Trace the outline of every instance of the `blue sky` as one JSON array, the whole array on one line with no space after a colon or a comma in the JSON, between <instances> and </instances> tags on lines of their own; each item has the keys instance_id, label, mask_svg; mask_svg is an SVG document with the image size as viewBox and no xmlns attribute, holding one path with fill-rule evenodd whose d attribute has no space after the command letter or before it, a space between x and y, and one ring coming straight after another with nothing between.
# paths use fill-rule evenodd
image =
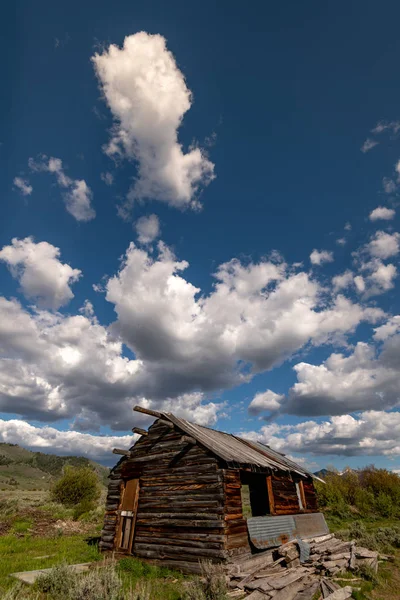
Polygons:
<instances>
[{"instance_id":1,"label":"blue sky","mask_svg":"<svg viewBox=\"0 0 400 600\"><path fill-rule=\"evenodd\" d=\"M2 439L49 451L87 454L106 461L118 435L128 444L130 428L138 423L130 408L136 403L176 412L189 419L262 440L313 466L378 464L400 469L399 367L400 327L398 315L398 201L400 140L397 24L400 10L396 2L339 4L205 2L200 7L184 2L71 3L66 7L43 1L39 8L25 1L10 6L4 42L8 57L1 107L1 140L0 298L0 410Z\"/></svg>"}]
</instances>

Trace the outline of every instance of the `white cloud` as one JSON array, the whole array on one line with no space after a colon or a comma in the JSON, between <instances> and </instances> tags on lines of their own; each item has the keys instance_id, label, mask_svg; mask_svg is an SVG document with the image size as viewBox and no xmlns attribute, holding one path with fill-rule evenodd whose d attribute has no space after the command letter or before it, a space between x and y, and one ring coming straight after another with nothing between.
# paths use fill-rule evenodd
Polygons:
<instances>
[{"instance_id":1,"label":"white cloud","mask_svg":"<svg viewBox=\"0 0 400 600\"><path fill-rule=\"evenodd\" d=\"M203 393L195 392L170 397L166 388L164 395L158 399L146 398L141 392L140 373L146 369L141 359L129 359L123 356L123 343L107 328L100 325L94 316L91 304L86 302L80 315L69 316L43 311L27 312L16 302L0 297L0 411L20 415L25 418L50 422L60 419L74 419L74 428L82 430L95 430L104 424L116 430L127 430L133 422L140 424L141 417L132 413L132 407L137 404L160 410L171 410L177 414L205 425L212 425L223 405L206 401Z\"/></svg>"},{"instance_id":2,"label":"white cloud","mask_svg":"<svg viewBox=\"0 0 400 600\"><path fill-rule=\"evenodd\" d=\"M347 242L346 238L342 237L343 238L338 238L336 241L337 244L341 246L345 246Z\"/></svg>"},{"instance_id":3,"label":"white cloud","mask_svg":"<svg viewBox=\"0 0 400 600\"><path fill-rule=\"evenodd\" d=\"M128 435L124 436L94 435L73 431L61 431L52 427L37 427L21 420L14 419L10 420L0 420L0 441L4 443L18 444L35 451L48 452L66 455L84 456L90 459L113 461L112 449L116 447L127 449L132 446L138 436Z\"/></svg>"},{"instance_id":4,"label":"white cloud","mask_svg":"<svg viewBox=\"0 0 400 600\"><path fill-rule=\"evenodd\" d=\"M67 303L74 297L70 285L78 280L81 275L81 271L59 261L60 250L47 242L36 243L29 237L21 240L16 238L12 239L11 245L4 246L0 252L0 261L4 261L8 266L14 278L18 279L23 293L27 298L36 300L40 307L56 310Z\"/></svg>"},{"instance_id":5,"label":"white cloud","mask_svg":"<svg viewBox=\"0 0 400 600\"><path fill-rule=\"evenodd\" d=\"M250 404L248 410L251 415L258 415L263 412L268 411L274 411L279 410L281 401L284 399L284 395L277 394L270 390L266 390L265 392L259 393L255 395Z\"/></svg>"},{"instance_id":6,"label":"white cloud","mask_svg":"<svg viewBox=\"0 0 400 600\"><path fill-rule=\"evenodd\" d=\"M92 305L87 301L77 315L67 316L42 310L24 310L16 301L0 300L0 411L47 421L74 417L75 428L86 431L106 424L117 430L125 429L131 420L133 404L140 403L156 409L168 409L204 423L213 423L223 404L207 401L207 394L248 381L257 373L270 369L308 344L341 343L362 321L375 323L382 318L382 311L355 304L341 295L329 297L328 292L304 272L295 273L277 257L248 264L235 260L220 265L215 274L215 286L205 295L182 276L189 264L179 261L161 241L154 255L131 244L117 274L105 283L106 299L114 305L118 320L104 328L96 319ZM31 267L31 255L38 257L38 247L29 238L8 247L9 260L22 265L26 272ZM59 270L58 251L49 244L39 247L48 261L55 260ZM124 344L134 353L134 359L124 357ZM60 303L60 294L54 293L53 307Z\"/></svg>"},{"instance_id":7,"label":"white cloud","mask_svg":"<svg viewBox=\"0 0 400 600\"><path fill-rule=\"evenodd\" d=\"M147 216L143 216L138 219L135 225L135 227L138 237L138 241L142 244L148 244L153 242L160 234L160 224L157 215L153 214Z\"/></svg>"},{"instance_id":8,"label":"white cloud","mask_svg":"<svg viewBox=\"0 0 400 600\"><path fill-rule=\"evenodd\" d=\"M347 231L351 231L352 227L350 222L346 222L345 226L344 227L345 230Z\"/></svg>"},{"instance_id":9,"label":"white cloud","mask_svg":"<svg viewBox=\"0 0 400 600\"><path fill-rule=\"evenodd\" d=\"M390 257L398 254L400 250L399 239L400 241L400 234L396 232L392 234L387 233L383 231L377 231L367 246L367 250L368 250L372 257L374 257L382 259L386 259Z\"/></svg>"},{"instance_id":10,"label":"white cloud","mask_svg":"<svg viewBox=\"0 0 400 600\"><path fill-rule=\"evenodd\" d=\"M102 172L100 178L101 176L101 180L107 185L110 186L112 185L114 181L114 177L112 173L110 172Z\"/></svg>"},{"instance_id":11,"label":"white cloud","mask_svg":"<svg viewBox=\"0 0 400 600\"><path fill-rule=\"evenodd\" d=\"M126 37L122 49L112 44L100 54L95 54L92 60L106 101L109 106L115 121L111 139L106 149L107 154L127 157L138 162L138 174L128 196L128 203L138 199L156 199L178 208L199 207L198 192L214 178L214 166L199 147L191 147L186 154L178 140L178 132L185 113L191 108L192 96L171 52L167 50L165 37L158 35L150 35L145 31ZM123 215L129 212L129 206L122 210Z\"/></svg>"},{"instance_id":12,"label":"white cloud","mask_svg":"<svg viewBox=\"0 0 400 600\"><path fill-rule=\"evenodd\" d=\"M333 262L333 253L329 251L323 250L319 251L315 249L314 249L310 255L310 260L313 265L321 265L325 263Z\"/></svg>"},{"instance_id":13,"label":"white cloud","mask_svg":"<svg viewBox=\"0 0 400 600\"><path fill-rule=\"evenodd\" d=\"M142 394L148 397L163 397L167 388L172 396L197 389L205 391L236 385L251 378L253 373L272 368L310 341L315 344L325 343L355 329L360 321L381 318L382 310L359 307L340 295L328 302L322 298L320 286L305 273L288 274L284 263L276 263L266 260L256 264L243 265L235 259L220 266L215 274L216 284L210 295L200 295L200 290L184 279L180 273L189 266L185 261L179 262L164 245L159 244L159 255L155 258L131 244L120 272L107 282L107 300L115 305L117 320L113 327L139 359L144 360L145 368L140 375Z\"/></svg>"},{"instance_id":14,"label":"white cloud","mask_svg":"<svg viewBox=\"0 0 400 600\"><path fill-rule=\"evenodd\" d=\"M65 190L63 197L68 212L78 221L86 222L95 218L96 214L91 205L92 197L92 192L85 180L74 180L65 174L61 159L43 155L36 161L31 157L28 162L30 169L34 172L47 172L55 174L59 186Z\"/></svg>"},{"instance_id":15,"label":"white cloud","mask_svg":"<svg viewBox=\"0 0 400 600\"><path fill-rule=\"evenodd\" d=\"M389 122L381 121L370 131L374 134L380 134L385 132L390 131L395 134L397 134L400 130L400 122L398 121L393 121Z\"/></svg>"},{"instance_id":16,"label":"white cloud","mask_svg":"<svg viewBox=\"0 0 400 600\"><path fill-rule=\"evenodd\" d=\"M367 138L364 142L361 148L361 150L364 154L365 153L369 151L377 145L380 143L375 140L370 138Z\"/></svg>"},{"instance_id":17,"label":"white cloud","mask_svg":"<svg viewBox=\"0 0 400 600\"><path fill-rule=\"evenodd\" d=\"M383 188L385 193L390 194L394 193L395 192L397 188L396 184L392 179L385 177L384 177L382 182Z\"/></svg>"},{"instance_id":18,"label":"white cloud","mask_svg":"<svg viewBox=\"0 0 400 600\"><path fill-rule=\"evenodd\" d=\"M352 271L348 270L343 273L339 275L334 276L332 279L332 284L334 289L337 290L344 289L348 287L353 284L354 280L354 275Z\"/></svg>"},{"instance_id":19,"label":"white cloud","mask_svg":"<svg viewBox=\"0 0 400 600\"><path fill-rule=\"evenodd\" d=\"M400 316L395 316L390 318L386 323L374 329L374 339L377 341L383 341L396 334L396 333L400 333Z\"/></svg>"},{"instance_id":20,"label":"white cloud","mask_svg":"<svg viewBox=\"0 0 400 600\"><path fill-rule=\"evenodd\" d=\"M290 390L286 398L280 401L279 412L300 415L338 415L361 410L376 409L392 409L400 406L400 317L396 316L389 319L387 323L375 329L374 341L378 343L382 342L382 346L379 350L372 343L358 342L353 352L348 355L333 353L321 365L313 365L303 361L293 366L297 376L297 381Z\"/></svg>"},{"instance_id":21,"label":"white cloud","mask_svg":"<svg viewBox=\"0 0 400 600\"><path fill-rule=\"evenodd\" d=\"M309 453L313 455L366 456L382 455L390 458L400 455L400 413L377 410L361 412L357 417L347 414L332 417L325 421L319 422L311 420L294 425L281 426L274 424L264 426L259 431L241 432L243 436L266 443L276 450L286 453ZM293 460L298 461L298 457L294 456Z\"/></svg>"},{"instance_id":22,"label":"white cloud","mask_svg":"<svg viewBox=\"0 0 400 600\"><path fill-rule=\"evenodd\" d=\"M21 177L15 177L13 181L14 186L19 189L19 190L22 194L22 195L26 196L31 194L33 190L33 187L29 184L28 180Z\"/></svg>"},{"instance_id":23,"label":"white cloud","mask_svg":"<svg viewBox=\"0 0 400 600\"><path fill-rule=\"evenodd\" d=\"M394 218L395 216L395 211L396 210L387 208L387 207L380 206L376 208L370 213L369 218L371 221L384 220L390 220Z\"/></svg>"}]
</instances>

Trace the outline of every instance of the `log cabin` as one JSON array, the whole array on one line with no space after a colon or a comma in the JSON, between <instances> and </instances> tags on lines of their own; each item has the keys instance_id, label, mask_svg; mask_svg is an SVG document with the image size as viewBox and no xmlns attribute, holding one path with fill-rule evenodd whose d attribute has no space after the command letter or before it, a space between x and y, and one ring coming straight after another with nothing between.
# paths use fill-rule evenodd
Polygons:
<instances>
[{"instance_id":1,"label":"log cabin","mask_svg":"<svg viewBox=\"0 0 400 600\"><path fill-rule=\"evenodd\" d=\"M199 562L205 558L215 562L229 562L248 557L291 540L329 533L323 515L318 512L313 474L266 445L192 423L167 412L161 413L135 406L138 412L149 414L157 420L146 430L135 427L131 430L140 436L129 450L114 449L114 453L123 456L110 472L105 515L100 544L101 550L124 553L187 572L199 572Z\"/></svg>"}]
</instances>

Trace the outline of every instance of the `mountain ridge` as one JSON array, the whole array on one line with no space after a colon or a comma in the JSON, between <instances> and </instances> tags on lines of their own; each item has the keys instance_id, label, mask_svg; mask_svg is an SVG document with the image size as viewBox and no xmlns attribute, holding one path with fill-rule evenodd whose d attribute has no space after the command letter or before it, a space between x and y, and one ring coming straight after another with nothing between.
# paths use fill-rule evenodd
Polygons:
<instances>
[{"instance_id":1,"label":"mountain ridge","mask_svg":"<svg viewBox=\"0 0 400 600\"><path fill-rule=\"evenodd\" d=\"M90 467L94 469L98 475L99 479L103 485L107 485L108 468L85 457L69 455L65 456L29 450L17 444L12 444L0 442L0 490L9 490L13 489L30 490L45 490L49 489L54 481L61 476L65 466L69 465L77 467Z\"/></svg>"}]
</instances>

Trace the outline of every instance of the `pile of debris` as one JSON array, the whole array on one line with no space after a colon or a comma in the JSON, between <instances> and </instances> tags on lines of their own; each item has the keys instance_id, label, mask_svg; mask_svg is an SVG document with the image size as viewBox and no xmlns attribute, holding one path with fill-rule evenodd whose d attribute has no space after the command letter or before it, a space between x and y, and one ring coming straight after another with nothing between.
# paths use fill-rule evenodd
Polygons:
<instances>
[{"instance_id":1,"label":"pile of debris","mask_svg":"<svg viewBox=\"0 0 400 600\"><path fill-rule=\"evenodd\" d=\"M230 598L252 600L312 600L319 592L320 598L332 600L346 600L350 598L353 590L352 586L341 587L335 580L341 572L356 571L365 564L376 572L378 568L379 553L360 547L354 542L345 542L330 534L319 537L291 542L247 560L237 561L230 567L229 578ZM361 582L356 577L351 581Z\"/></svg>"}]
</instances>

